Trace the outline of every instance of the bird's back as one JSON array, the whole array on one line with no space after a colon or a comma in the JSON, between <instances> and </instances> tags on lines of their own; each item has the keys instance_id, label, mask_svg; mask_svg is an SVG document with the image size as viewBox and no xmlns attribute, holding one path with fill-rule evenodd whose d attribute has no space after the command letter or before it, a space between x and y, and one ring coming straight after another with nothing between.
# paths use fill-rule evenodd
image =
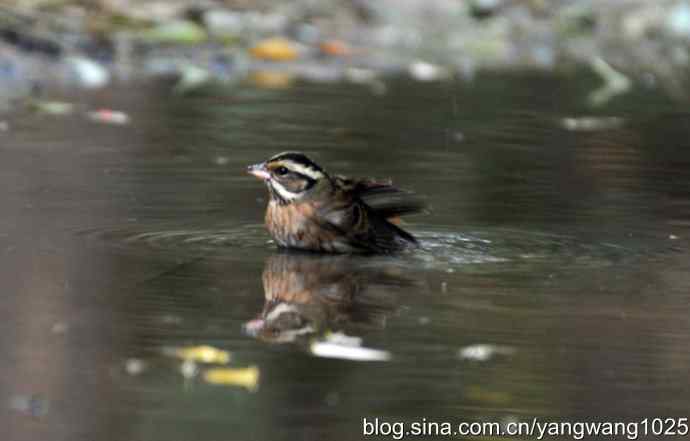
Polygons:
<instances>
[{"instance_id":1,"label":"bird's back","mask_svg":"<svg viewBox=\"0 0 690 441\"><path fill-rule=\"evenodd\" d=\"M412 235L393 223L400 216L419 212L424 209L423 203L411 194L394 187L391 183L371 180L355 180L337 176L333 179L335 188L344 195L333 199L342 201L339 207L331 207L331 213L324 216L332 219L334 224L353 247L364 252L379 253L390 253L417 246L418 242Z\"/></svg>"}]
</instances>

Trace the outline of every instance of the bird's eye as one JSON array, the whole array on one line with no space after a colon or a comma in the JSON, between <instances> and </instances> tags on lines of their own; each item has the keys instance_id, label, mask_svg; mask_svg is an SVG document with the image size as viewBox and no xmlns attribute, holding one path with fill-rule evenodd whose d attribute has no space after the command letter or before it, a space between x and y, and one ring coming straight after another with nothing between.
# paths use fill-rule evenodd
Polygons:
<instances>
[{"instance_id":1,"label":"bird's eye","mask_svg":"<svg viewBox=\"0 0 690 441\"><path fill-rule=\"evenodd\" d=\"M286 175L289 171L286 167L282 166L275 169L275 173L280 176L282 176Z\"/></svg>"}]
</instances>

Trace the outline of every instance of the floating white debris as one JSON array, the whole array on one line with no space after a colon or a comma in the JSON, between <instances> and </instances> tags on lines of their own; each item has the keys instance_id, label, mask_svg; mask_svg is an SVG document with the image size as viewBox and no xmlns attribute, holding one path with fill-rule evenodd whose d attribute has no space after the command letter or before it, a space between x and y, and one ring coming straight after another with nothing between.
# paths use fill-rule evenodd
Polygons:
<instances>
[{"instance_id":1,"label":"floating white debris","mask_svg":"<svg viewBox=\"0 0 690 441\"><path fill-rule=\"evenodd\" d=\"M671 234L667 237L671 240L677 240L679 237L675 235Z\"/></svg>"},{"instance_id":2,"label":"floating white debris","mask_svg":"<svg viewBox=\"0 0 690 441\"><path fill-rule=\"evenodd\" d=\"M334 332L326 335L325 342L333 343L339 345L355 347L361 346L362 342L362 338L354 336L349 336L341 332Z\"/></svg>"},{"instance_id":3,"label":"floating white debris","mask_svg":"<svg viewBox=\"0 0 690 441\"><path fill-rule=\"evenodd\" d=\"M415 61L409 65L408 71L413 78L419 81L434 81L446 76L447 72L442 68L436 65L423 61Z\"/></svg>"},{"instance_id":4,"label":"floating white debris","mask_svg":"<svg viewBox=\"0 0 690 441\"><path fill-rule=\"evenodd\" d=\"M572 131L593 131L611 129L621 127L624 123L624 119L619 117L566 117L561 120L561 125L564 129Z\"/></svg>"},{"instance_id":5,"label":"floating white debris","mask_svg":"<svg viewBox=\"0 0 690 441\"><path fill-rule=\"evenodd\" d=\"M189 379L194 378L198 374L199 370L198 366L194 361L190 360L185 360L180 366L180 372L185 379Z\"/></svg>"},{"instance_id":6,"label":"floating white debris","mask_svg":"<svg viewBox=\"0 0 690 441\"><path fill-rule=\"evenodd\" d=\"M474 344L461 348L458 352L458 356L460 359L477 361L486 361L492 358L496 355L513 355L516 349L506 346L500 346L489 344Z\"/></svg>"},{"instance_id":7,"label":"floating white debris","mask_svg":"<svg viewBox=\"0 0 690 441\"><path fill-rule=\"evenodd\" d=\"M140 359L135 358L131 358L125 361L125 371L130 375L135 376L141 374L145 370L146 366L145 362Z\"/></svg>"},{"instance_id":8,"label":"floating white debris","mask_svg":"<svg viewBox=\"0 0 690 441\"><path fill-rule=\"evenodd\" d=\"M66 62L73 80L80 86L89 89L93 89L100 88L108 84L110 80L110 74L107 69L97 62L87 58L81 57L71 57L66 59Z\"/></svg>"},{"instance_id":9,"label":"floating white debris","mask_svg":"<svg viewBox=\"0 0 690 441\"><path fill-rule=\"evenodd\" d=\"M310 349L313 355L326 358L335 358L356 361L387 361L391 359L391 355L388 351L369 348L361 347L362 341L361 337L349 336L343 333L332 333L327 335L323 341L316 341L311 344Z\"/></svg>"},{"instance_id":10,"label":"floating white debris","mask_svg":"<svg viewBox=\"0 0 690 441\"><path fill-rule=\"evenodd\" d=\"M30 103L30 106L36 110L41 113L53 115L68 115L73 113L75 107L72 103L57 101L34 101Z\"/></svg>"},{"instance_id":11,"label":"floating white debris","mask_svg":"<svg viewBox=\"0 0 690 441\"><path fill-rule=\"evenodd\" d=\"M0 121L0 132L8 132L10 127L8 122L3 120L4 121Z\"/></svg>"},{"instance_id":12,"label":"floating white debris","mask_svg":"<svg viewBox=\"0 0 690 441\"><path fill-rule=\"evenodd\" d=\"M116 125L127 125L130 121L130 117L124 112L107 109L101 109L93 111L87 113L87 117L92 121L105 124Z\"/></svg>"},{"instance_id":13,"label":"floating white debris","mask_svg":"<svg viewBox=\"0 0 690 441\"><path fill-rule=\"evenodd\" d=\"M333 358L356 361L389 361L392 355L387 351L361 347L345 346L333 343L323 342L316 342L311 344L311 353L316 356L326 358Z\"/></svg>"}]
</instances>

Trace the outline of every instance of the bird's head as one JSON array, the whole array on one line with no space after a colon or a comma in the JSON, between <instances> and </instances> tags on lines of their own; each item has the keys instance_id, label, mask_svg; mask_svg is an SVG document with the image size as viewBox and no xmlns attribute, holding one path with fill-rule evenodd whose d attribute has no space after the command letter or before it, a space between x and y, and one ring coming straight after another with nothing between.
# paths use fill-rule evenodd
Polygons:
<instances>
[{"instance_id":1,"label":"bird's head","mask_svg":"<svg viewBox=\"0 0 690 441\"><path fill-rule=\"evenodd\" d=\"M282 204L286 204L306 198L325 183L330 182L329 177L323 169L302 153L292 152L285 152L274 156L262 163L249 166L247 172L266 182L271 198Z\"/></svg>"}]
</instances>

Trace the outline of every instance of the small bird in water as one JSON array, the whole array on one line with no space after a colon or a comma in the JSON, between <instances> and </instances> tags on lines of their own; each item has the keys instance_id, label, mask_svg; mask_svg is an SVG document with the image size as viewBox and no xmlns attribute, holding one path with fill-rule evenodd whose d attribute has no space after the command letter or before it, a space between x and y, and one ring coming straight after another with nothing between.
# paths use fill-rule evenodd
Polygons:
<instances>
[{"instance_id":1,"label":"small bird in water","mask_svg":"<svg viewBox=\"0 0 690 441\"><path fill-rule=\"evenodd\" d=\"M330 253L391 253L418 246L417 240L410 234L394 224L399 216L423 211L423 204L409 193L396 188L389 182L382 182L369 179L356 180L330 174L302 153L285 152L274 156L268 160L248 167L248 172L266 182L270 197L265 218L266 225L274 240L282 247Z\"/></svg>"}]
</instances>

